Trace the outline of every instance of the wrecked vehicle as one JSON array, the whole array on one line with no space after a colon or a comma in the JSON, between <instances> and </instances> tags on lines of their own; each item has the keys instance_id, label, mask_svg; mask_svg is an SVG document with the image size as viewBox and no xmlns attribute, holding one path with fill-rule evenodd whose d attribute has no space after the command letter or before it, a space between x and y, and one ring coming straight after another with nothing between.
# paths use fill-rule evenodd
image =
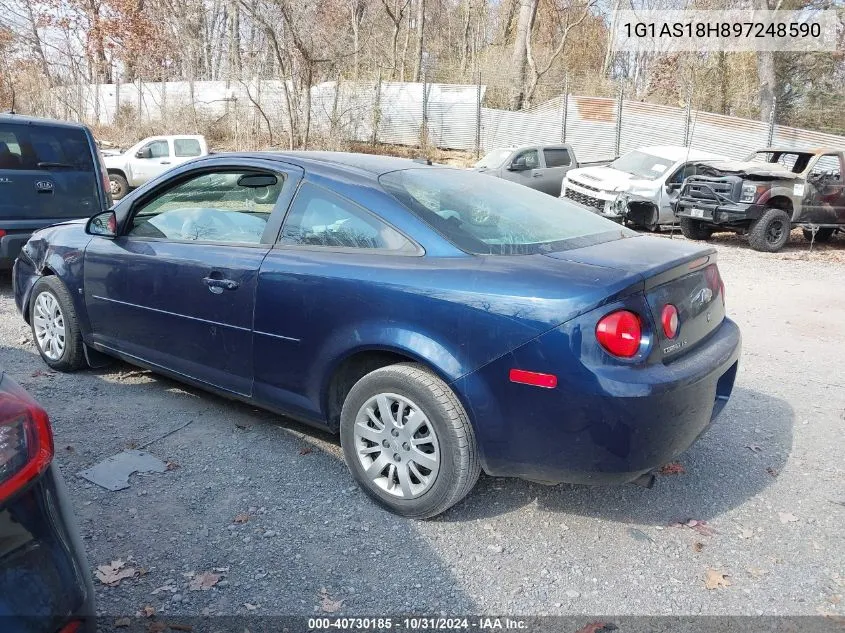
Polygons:
<instances>
[{"instance_id":1,"label":"wrecked vehicle","mask_svg":"<svg viewBox=\"0 0 845 633\"><path fill-rule=\"evenodd\" d=\"M841 150L823 149L806 150L767 148L755 152L744 162L732 161L702 165L698 174L685 180L676 207L676 213L683 233L688 239L707 240L716 232L727 231L748 235L749 244L755 251L778 252L787 242L792 228L801 227L807 241L826 242L838 231L845 231L845 182L843 178L845 159Z\"/></svg>"},{"instance_id":2,"label":"wrecked vehicle","mask_svg":"<svg viewBox=\"0 0 845 633\"><path fill-rule=\"evenodd\" d=\"M593 166L574 169L567 173L563 183L561 196L585 206L602 216L617 221L625 221L638 227L654 230L663 225L675 224L673 203L683 182L691 173L692 165L708 161L726 161L726 157L680 146L651 146L634 150L627 153L605 166Z\"/></svg>"}]
</instances>

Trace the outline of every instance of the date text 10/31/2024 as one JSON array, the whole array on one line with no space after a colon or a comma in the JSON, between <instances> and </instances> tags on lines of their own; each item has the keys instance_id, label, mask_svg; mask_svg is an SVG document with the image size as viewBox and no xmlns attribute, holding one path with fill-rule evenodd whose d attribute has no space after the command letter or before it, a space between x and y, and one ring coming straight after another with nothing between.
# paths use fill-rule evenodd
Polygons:
<instances>
[{"instance_id":1,"label":"date text 10/31/2024","mask_svg":"<svg viewBox=\"0 0 845 633\"><path fill-rule=\"evenodd\" d=\"M330 618L308 618L308 631L348 630L355 631L406 631L410 632L428 630L470 630L487 631L510 630L527 630L527 621L518 618L500 617L420 617L393 618L387 617L358 618L352 617Z\"/></svg>"}]
</instances>

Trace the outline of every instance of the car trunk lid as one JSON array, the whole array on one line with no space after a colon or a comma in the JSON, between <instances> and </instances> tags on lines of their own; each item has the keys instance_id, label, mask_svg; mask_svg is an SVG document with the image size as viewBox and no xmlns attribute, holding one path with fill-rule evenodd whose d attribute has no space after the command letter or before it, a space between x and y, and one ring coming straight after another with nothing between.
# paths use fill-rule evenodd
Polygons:
<instances>
[{"instance_id":1,"label":"car trunk lid","mask_svg":"<svg viewBox=\"0 0 845 633\"><path fill-rule=\"evenodd\" d=\"M636 237L597 244L588 247L546 254L555 259L626 271L632 284L641 283L641 291L648 305L649 315L640 315L649 319L656 339L648 361L667 361L693 349L719 327L725 316L724 291L716 263L717 256L715 249L705 249L682 242L650 237ZM671 304L677 309L679 324L676 335L670 338L664 331L661 318L664 307Z\"/></svg>"}]
</instances>

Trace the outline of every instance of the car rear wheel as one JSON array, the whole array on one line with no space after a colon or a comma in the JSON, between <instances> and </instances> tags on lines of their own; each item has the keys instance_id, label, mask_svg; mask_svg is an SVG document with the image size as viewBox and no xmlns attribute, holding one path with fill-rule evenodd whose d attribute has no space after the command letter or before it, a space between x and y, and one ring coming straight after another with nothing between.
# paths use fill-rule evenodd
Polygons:
<instances>
[{"instance_id":1,"label":"car rear wheel","mask_svg":"<svg viewBox=\"0 0 845 633\"><path fill-rule=\"evenodd\" d=\"M346 462L354 478L371 498L394 513L408 517L423 519L438 515L459 502L475 485L481 470L473 429L467 415L458 399L445 382L418 363L401 363L377 369L363 377L352 387L341 409L340 436Z\"/></svg>"},{"instance_id":2,"label":"car rear wheel","mask_svg":"<svg viewBox=\"0 0 845 633\"><path fill-rule=\"evenodd\" d=\"M777 208L770 208L765 210L761 217L752 223L749 229L748 237L750 246L755 250L763 252L775 252L781 249L788 241L791 228L790 217L785 211Z\"/></svg>"},{"instance_id":3,"label":"car rear wheel","mask_svg":"<svg viewBox=\"0 0 845 633\"><path fill-rule=\"evenodd\" d=\"M814 241L820 243L829 242L834 233L834 228L828 227L819 227L817 230L813 239L813 231L808 229L803 229L803 236L808 241Z\"/></svg>"},{"instance_id":4,"label":"car rear wheel","mask_svg":"<svg viewBox=\"0 0 845 633\"><path fill-rule=\"evenodd\" d=\"M689 218L683 217L679 219L681 231L684 236L685 237L692 240L708 240L712 237L713 229L702 222Z\"/></svg>"},{"instance_id":5,"label":"car rear wheel","mask_svg":"<svg viewBox=\"0 0 845 633\"><path fill-rule=\"evenodd\" d=\"M119 174L109 173L110 192L113 200L118 200L124 197L129 191L129 184L125 177Z\"/></svg>"},{"instance_id":6,"label":"car rear wheel","mask_svg":"<svg viewBox=\"0 0 845 633\"><path fill-rule=\"evenodd\" d=\"M86 365L81 333L70 295L63 283L54 276L40 278L34 286L30 303L30 322L34 341L42 358L51 368L62 371L73 371Z\"/></svg>"}]
</instances>

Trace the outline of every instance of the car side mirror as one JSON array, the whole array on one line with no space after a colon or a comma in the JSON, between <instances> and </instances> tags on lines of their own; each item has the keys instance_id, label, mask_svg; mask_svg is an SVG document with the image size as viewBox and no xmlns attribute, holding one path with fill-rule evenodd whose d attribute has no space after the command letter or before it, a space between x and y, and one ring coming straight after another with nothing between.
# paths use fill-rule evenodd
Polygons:
<instances>
[{"instance_id":1,"label":"car side mirror","mask_svg":"<svg viewBox=\"0 0 845 633\"><path fill-rule=\"evenodd\" d=\"M671 193L675 191L679 191L681 188L683 183L671 182L672 183L667 183L666 188L667 193Z\"/></svg>"},{"instance_id":2,"label":"car side mirror","mask_svg":"<svg viewBox=\"0 0 845 633\"><path fill-rule=\"evenodd\" d=\"M89 219L85 228L86 233L90 235L99 236L112 239L117 236L117 222L115 213L112 211L106 211L98 214Z\"/></svg>"},{"instance_id":3,"label":"car side mirror","mask_svg":"<svg viewBox=\"0 0 845 633\"><path fill-rule=\"evenodd\" d=\"M514 160L511 164L508 169L511 171L524 171L528 169L525 157L521 156Z\"/></svg>"},{"instance_id":4,"label":"car side mirror","mask_svg":"<svg viewBox=\"0 0 845 633\"><path fill-rule=\"evenodd\" d=\"M150 159L152 156L151 148L146 147L141 149L136 152L135 157L141 159Z\"/></svg>"}]
</instances>

